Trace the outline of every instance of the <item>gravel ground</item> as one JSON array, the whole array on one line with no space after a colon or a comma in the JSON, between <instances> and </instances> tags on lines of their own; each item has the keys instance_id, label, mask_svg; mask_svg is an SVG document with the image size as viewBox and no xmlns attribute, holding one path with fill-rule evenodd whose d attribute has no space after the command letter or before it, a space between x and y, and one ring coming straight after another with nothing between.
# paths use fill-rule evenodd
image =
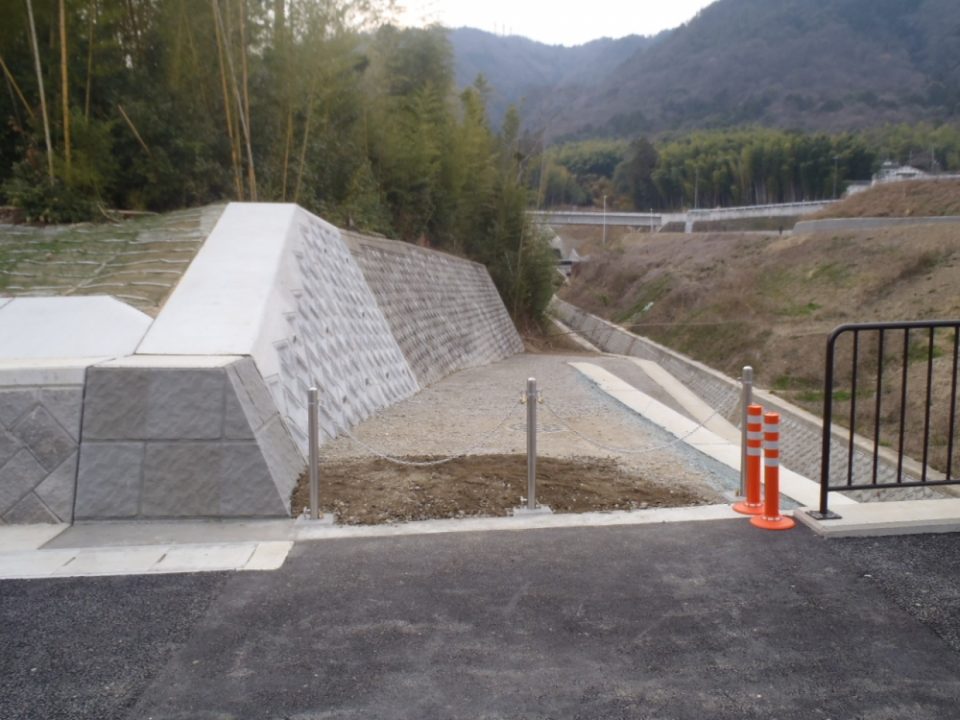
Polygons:
<instances>
[{"instance_id":1,"label":"gravel ground","mask_svg":"<svg viewBox=\"0 0 960 720\"><path fill-rule=\"evenodd\" d=\"M599 365L681 413L687 414L630 359L592 355L520 354L496 364L465 370L443 379L410 398L387 409L358 426L353 433L368 445L390 456L451 456L472 447L470 454L526 454L525 407L518 404L528 377L535 377L546 402L538 406L537 457L577 459L592 458L614 458L625 468L652 483L690 490L718 502L722 500L721 492L736 486L735 473L700 454L616 402L568 365L568 361L589 362ZM321 448L321 475L323 463L339 463L373 455L344 435ZM635 450L664 447L644 454L628 454L605 449L585 440L564 426L564 422L588 437L611 447ZM494 430L512 408L512 413L503 426L478 447L473 447L479 439Z\"/></svg>"}]
</instances>

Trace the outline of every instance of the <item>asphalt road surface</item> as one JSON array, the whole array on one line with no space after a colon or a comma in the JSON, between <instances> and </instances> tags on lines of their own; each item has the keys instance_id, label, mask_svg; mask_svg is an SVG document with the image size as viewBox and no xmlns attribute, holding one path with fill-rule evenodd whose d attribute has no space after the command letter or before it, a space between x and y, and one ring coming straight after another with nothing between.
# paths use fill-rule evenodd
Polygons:
<instances>
[{"instance_id":1,"label":"asphalt road surface","mask_svg":"<svg viewBox=\"0 0 960 720\"><path fill-rule=\"evenodd\" d=\"M758 531L742 520L692 523L372 538L298 543L280 571L0 582L0 718L309 719L318 718L517 719L575 718L844 720L943 719L960 717L960 535L823 541L804 528L779 533Z\"/></svg>"}]
</instances>

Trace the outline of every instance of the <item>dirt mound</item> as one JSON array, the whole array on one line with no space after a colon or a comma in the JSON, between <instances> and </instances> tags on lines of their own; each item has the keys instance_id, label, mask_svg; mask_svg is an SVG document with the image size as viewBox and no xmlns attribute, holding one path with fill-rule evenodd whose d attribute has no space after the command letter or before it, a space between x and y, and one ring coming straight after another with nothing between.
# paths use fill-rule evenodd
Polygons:
<instances>
[{"instance_id":1,"label":"dirt mound","mask_svg":"<svg viewBox=\"0 0 960 720\"><path fill-rule=\"evenodd\" d=\"M960 179L935 181L907 181L878 185L831 206L807 219L874 217L915 217L960 216Z\"/></svg>"},{"instance_id":2,"label":"dirt mound","mask_svg":"<svg viewBox=\"0 0 960 720\"><path fill-rule=\"evenodd\" d=\"M442 465L423 467L400 466L380 459L325 463L321 467L321 508L326 513L335 513L339 524L380 524L430 519L505 516L520 504L527 491L527 468L525 455L492 454L463 457ZM707 498L682 487L669 487L646 480L615 460L607 458L560 459L556 458L537 458L537 500L557 512L576 513L707 504ZM305 472L299 480L293 499L293 511L296 516L309 504L309 482ZM406 461L421 462L436 459L426 456L403 457Z\"/></svg>"}]
</instances>

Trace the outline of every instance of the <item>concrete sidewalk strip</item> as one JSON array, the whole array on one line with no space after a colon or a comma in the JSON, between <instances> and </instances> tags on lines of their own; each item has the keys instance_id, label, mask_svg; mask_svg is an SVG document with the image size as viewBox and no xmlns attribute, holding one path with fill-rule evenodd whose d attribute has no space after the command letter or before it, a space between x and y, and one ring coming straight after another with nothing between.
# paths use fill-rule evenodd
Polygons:
<instances>
[{"instance_id":1,"label":"concrete sidewalk strip","mask_svg":"<svg viewBox=\"0 0 960 720\"><path fill-rule=\"evenodd\" d=\"M293 545L293 541L267 541L211 544L152 545L115 546L111 547L46 549L0 552L0 579L11 579L124 575L144 575L178 573L231 571L266 571L280 569Z\"/></svg>"},{"instance_id":2,"label":"concrete sidewalk strip","mask_svg":"<svg viewBox=\"0 0 960 720\"><path fill-rule=\"evenodd\" d=\"M76 555L76 551L68 550L58 550L50 551L36 550L18 552L0 553L0 579L23 579L43 577L50 577L59 569L71 561Z\"/></svg>"},{"instance_id":3,"label":"concrete sidewalk strip","mask_svg":"<svg viewBox=\"0 0 960 720\"><path fill-rule=\"evenodd\" d=\"M655 362L634 357L628 358L643 369L645 373L667 391L686 410L700 422L704 422L707 429L731 443L739 445L741 438L741 431L719 414L714 415L714 409L675 377Z\"/></svg>"},{"instance_id":4,"label":"concrete sidewalk strip","mask_svg":"<svg viewBox=\"0 0 960 720\"><path fill-rule=\"evenodd\" d=\"M492 531L505 532L557 528L619 526L742 519L743 515L736 513L729 505L704 505L698 506L628 511L557 514L522 517L506 517L472 518L449 520L432 520L391 525L368 525L342 526L305 522L298 524L296 532L298 541L348 539L366 537L382 537Z\"/></svg>"},{"instance_id":5,"label":"concrete sidewalk strip","mask_svg":"<svg viewBox=\"0 0 960 720\"><path fill-rule=\"evenodd\" d=\"M835 509L841 518L821 521L809 516L809 511L818 507L819 503L794 511L794 517L807 525L819 535L829 538L960 532L960 499L934 499L930 500L896 501L865 503ZM830 506L834 508L841 496L833 494L830 499Z\"/></svg>"},{"instance_id":6,"label":"concrete sidewalk strip","mask_svg":"<svg viewBox=\"0 0 960 720\"><path fill-rule=\"evenodd\" d=\"M72 526L65 524L36 524L34 525L14 525L0 526L0 553L39 549Z\"/></svg>"},{"instance_id":7,"label":"concrete sidewalk strip","mask_svg":"<svg viewBox=\"0 0 960 720\"><path fill-rule=\"evenodd\" d=\"M174 572L183 572L239 570L250 560L257 546L252 543L239 543L237 544L227 544L173 547L151 568L151 572L169 573Z\"/></svg>"},{"instance_id":8,"label":"concrete sidewalk strip","mask_svg":"<svg viewBox=\"0 0 960 720\"><path fill-rule=\"evenodd\" d=\"M739 472L741 461L740 448L704 427L698 427L699 423L685 417L642 392L600 367L590 363L572 362L568 364L593 382L602 390L626 406L709 457ZM810 506L819 502L820 485L815 482L786 468L780 467L780 492L800 504ZM857 505L857 501L839 495L831 500L836 505Z\"/></svg>"}]
</instances>

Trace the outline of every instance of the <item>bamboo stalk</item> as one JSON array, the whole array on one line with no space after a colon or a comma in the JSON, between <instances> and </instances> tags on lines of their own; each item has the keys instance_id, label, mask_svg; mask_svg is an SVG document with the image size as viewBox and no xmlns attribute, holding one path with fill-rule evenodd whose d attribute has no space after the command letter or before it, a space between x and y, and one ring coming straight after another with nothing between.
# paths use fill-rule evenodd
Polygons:
<instances>
[{"instance_id":1,"label":"bamboo stalk","mask_svg":"<svg viewBox=\"0 0 960 720\"><path fill-rule=\"evenodd\" d=\"M248 123L244 113L235 70L229 43L225 43L228 65L237 103L237 107L242 130L245 137L248 157L248 162L252 172L253 160ZM216 0L213 1L219 22L223 22ZM226 37L226 30L221 27L221 29ZM229 10L229 0L226 0L228 3Z\"/></svg>"},{"instance_id":2,"label":"bamboo stalk","mask_svg":"<svg viewBox=\"0 0 960 720\"><path fill-rule=\"evenodd\" d=\"M302 181L303 172L310 130L313 107L313 99L314 91L312 87L308 102L308 110L305 124L303 140L300 157L300 162L298 170L297 184L293 200L294 204L298 202Z\"/></svg>"},{"instance_id":3,"label":"bamboo stalk","mask_svg":"<svg viewBox=\"0 0 960 720\"><path fill-rule=\"evenodd\" d=\"M0 66L16 92L30 116L35 119L35 113L27 102L21 90L14 77L3 60L2 56L0 56Z\"/></svg>"},{"instance_id":4,"label":"bamboo stalk","mask_svg":"<svg viewBox=\"0 0 960 720\"><path fill-rule=\"evenodd\" d=\"M36 34L36 30L31 0L26 0L31 34L30 36L32 43L40 97L46 144L49 176L51 182L54 182L54 175L53 154L49 123L38 45Z\"/></svg>"},{"instance_id":5,"label":"bamboo stalk","mask_svg":"<svg viewBox=\"0 0 960 720\"><path fill-rule=\"evenodd\" d=\"M240 23L243 90L244 106L244 115L249 121L250 115L249 95L248 88L247 46L245 35L245 0L238 0L238 11ZM245 126L248 156L248 176L250 199L255 202L257 201L257 190L256 175L252 155L249 128Z\"/></svg>"},{"instance_id":6,"label":"bamboo stalk","mask_svg":"<svg viewBox=\"0 0 960 720\"><path fill-rule=\"evenodd\" d=\"M85 121L89 122L89 114L91 94L92 76L92 68L94 41L94 30L96 22L97 12L97 7L96 0L90 0L90 16L88 42L87 81L86 83L84 113Z\"/></svg>"},{"instance_id":7,"label":"bamboo stalk","mask_svg":"<svg viewBox=\"0 0 960 720\"><path fill-rule=\"evenodd\" d=\"M292 134L292 128L293 106L292 101L289 106L284 158L284 164L282 184L282 202L286 202L287 184L290 149Z\"/></svg>"},{"instance_id":8,"label":"bamboo stalk","mask_svg":"<svg viewBox=\"0 0 960 720\"><path fill-rule=\"evenodd\" d=\"M118 104L119 111L131 129L137 139L150 158L153 159L152 153L140 135L135 126L122 107Z\"/></svg>"},{"instance_id":9,"label":"bamboo stalk","mask_svg":"<svg viewBox=\"0 0 960 720\"><path fill-rule=\"evenodd\" d=\"M72 161L70 127L70 110L68 64L65 0L59 0L60 41L61 61L62 96L64 144L64 150L66 169L69 177Z\"/></svg>"},{"instance_id":10,"label":"bamboo stalk","mask_svg":"<svg viewBox=\"0 0 960 720\"><path fill-rule=\"evenodd\" d=\"M238 200L244 200L243 188L234 138L233 122L230 108L231 102L229 97L223 53L223 39L221 35L221 27L217 0L210 0L214 15L215 34L217 42L220 72L227 126L230 142L232 162L234 173Z\"/></svg>"}]
</instances>

